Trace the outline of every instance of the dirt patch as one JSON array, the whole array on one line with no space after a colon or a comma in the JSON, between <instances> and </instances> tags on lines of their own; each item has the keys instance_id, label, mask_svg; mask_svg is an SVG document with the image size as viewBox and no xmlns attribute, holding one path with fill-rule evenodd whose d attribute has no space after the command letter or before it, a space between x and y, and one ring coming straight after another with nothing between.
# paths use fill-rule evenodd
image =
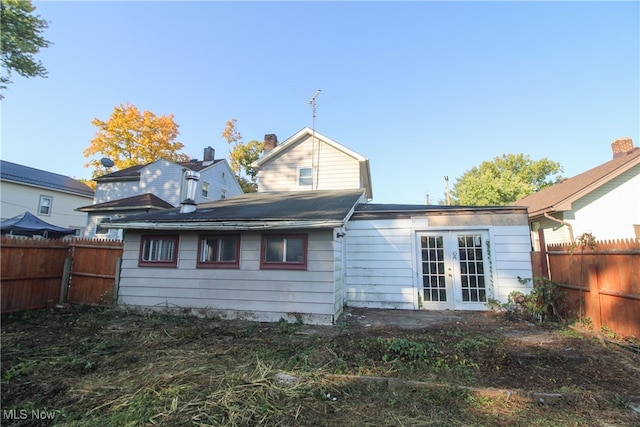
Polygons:
<instances>
[{"instance_id":1,"label":"dirt patch","mask_svg":"<svg viewBox=\"0 0 640 427\"><path fill-rule=\"evenodd\" d=\"M347 309L334 327L284 323L261 323L237 320L207 319L159 313L128 313L118 310L72 307L61 310L21 313L2 317L2 425L348 425L640 425L640 415L633 409L640 392L640 354L584 336L566 328L507 319L503 314L488 312L442 312ZM35 416L50 411L54 417L47 421Z\"/></svg>"}]
</instances>

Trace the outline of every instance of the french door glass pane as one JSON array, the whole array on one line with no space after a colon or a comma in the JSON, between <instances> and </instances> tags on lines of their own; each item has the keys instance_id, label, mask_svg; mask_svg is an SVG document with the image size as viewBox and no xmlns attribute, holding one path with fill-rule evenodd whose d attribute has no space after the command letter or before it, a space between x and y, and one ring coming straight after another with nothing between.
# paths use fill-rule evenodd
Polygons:
<instances>
[{"instance_id":1,"label":"french door glass pane","mask_svg":"<svg viewBox=\"0 0 640 427\"><path fill-rule=\"evenodd\" d=\"M458 240L459 251L461 260L460 263L460 269L462 293L462 300L466 302L486 302L486 293L484 273L484 260L482 244L482 235L478 234L469 234L467 235L459 235Z\"/></svg>"},{"instance_id":2,"label":"french door glass pane","mask_svg":"<svg viewBox=\"0 0 640 427\"><path fill-rule=\"evenodd\" d=\"M442 236L421 236L423 286L423 297L425 301L443 302L447 300L446 295L445 272L444 245L444 241Z\"/></svg>"}]
</instances>

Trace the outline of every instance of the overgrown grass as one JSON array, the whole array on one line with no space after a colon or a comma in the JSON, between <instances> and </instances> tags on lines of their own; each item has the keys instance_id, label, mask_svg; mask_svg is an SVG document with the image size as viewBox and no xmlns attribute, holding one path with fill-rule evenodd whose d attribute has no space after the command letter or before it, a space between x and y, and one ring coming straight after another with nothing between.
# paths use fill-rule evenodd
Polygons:
<instances>
[{"instance_id":1,"label":"overgrown grass","mask_svg":"<svg viewBox=\"0 0 640 427\"><path fill-rule=\"evenodd\" d=\"M82 310L65 313L44 312L4 317L2 327L2 425L40 425L34 419L20 420L5 416L12 410L54 410L55 425L74 426L239 426L260 425L341 426L540 425L591 425L612 420L630 424L636 421L623 394L596 394L577 385L559 386L550 391L560 391L566 396L556 406L543 406L523 394L511 395L504 392L489 392L475 379L507 356L509 341L489 330L483 333L458 327L399 333L352 332L327 336L313 333L299 334L304 324L270 324L246 323L155 314L136 314L113 310ZM278 373L286 373L292 381L278 380ZM383 377L400 379L398 383L387 383ZM375 377L364 381L361 376Z\"/></svg>"}]
</instances>

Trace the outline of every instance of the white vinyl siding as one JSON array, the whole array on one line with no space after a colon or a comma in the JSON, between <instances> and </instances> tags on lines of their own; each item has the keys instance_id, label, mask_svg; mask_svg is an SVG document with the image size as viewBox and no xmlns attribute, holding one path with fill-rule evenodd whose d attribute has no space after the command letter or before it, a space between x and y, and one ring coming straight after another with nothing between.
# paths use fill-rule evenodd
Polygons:
<instances>
[{"instance_id":1,"label":"white vinyl siding","mask_svg":"<svg viewBox=\"0 0 640 427\"><path fill-rule=\"evenodd\" d=\"M591 233L599 240L623 239L634 238L635 234L633 224L640 224L640 164L628 170L572 204L573 218L566 215L573 226L575 239L584 233Z\"/></svg>"},{"instance_id":2,"label":"white vinyl siding","mask_svg":"<svg viewBox=\"0 0 640 427\"><path fill-rule=\"evenodd\" d=\"M124 249L119 292L119 303L132 306L190 308L209 310L217 314L263 321L278 321L281 317L294 322L296 313L302 313L304 323L331 324L339 313L335 307L334 247L331 230L308 232L308 270L260 270L261 233L245 233L240 238L240 269L204 269L196 267L198 235L192 232L181 235L177 268L138 268L138 258L140 247L140 234L128 232ZM295 233L307 233L303 230Z\"/></svg>"},{"instance_id":3,"label":"white vinyl siding","mask_svg":"<svg viewBox=\"0 0 640 427\"><path fill-rule=\"evenodd\" d=\"M531 260L531 244L528 225L514 225L512 226L499 226L490 228L490 247L493 265L492 264L494 281L493 286L494 293L493 298L505 303L510 293L516 290L527 294L532 288L532 282L521 283L518 278L527 279L533 279Z\"/></svg>"},{"instance_id":4,"label":"white vinyl siding","mask_svg":"<svg viewBox=\"0 0 640 427\"><path fill-rule=\"evenodd\" d=\"M145 193L140 190L140 184L137 180L135 181L105 182L97 183L93 203L96 204L122 199Z\"/></svg>"},{"instance_id":5,"label":"white vinyl siding","mask_svg":"<svg viewBox=\"0 0 640 427\"><path fill-rule=\"evenodd\" d=\"M570 224L573 232L574 240L584 233L591 233L599 240L628 239L635 238L634 224L640 224L640 165L637 165L600 186L571 204L571 211L557 212L551 215ZM571 243L570 231L569 227L544 217L539 216L532 219L532 223L539 223L544 232L546 245ZM537 241L536 231L533 237Z\"/></svg>"},{"instance_id":6,"label":"white vinyl siding","mask_svg":"<svg viewBox=\"0 0 640 427\"><path fill-rule=\"evenodd\" d=\"M418 252L416 240L417 233L443 231L464 232L468 230L486 230L489 235L488 264L485 268L490 270L488 289L488 296L506 303L509 294L514 290L529 292L533 283L521 283L517 278L532 279L531 257L531 245L526 213L513 215L458 215L431 219L427 216L420 216L408 219L351 220L347 225L347 263L346 304L359 307L398 309L419 309ZM440 222L444 225L435 226L429 222Z\"/></svg>"},{"instance_id":7,"label":"white vinyl siding","mask_svg":"<svg viewBox=\"0 0 640 427\"><path fill-rule=\"evenodd\" d=\"M347 224L346 247L346 304L355 307L409 309L416 309L416 295L414 277L412 232L410 219L382 220L351 221Z\"/></svg>"}]
</instances>

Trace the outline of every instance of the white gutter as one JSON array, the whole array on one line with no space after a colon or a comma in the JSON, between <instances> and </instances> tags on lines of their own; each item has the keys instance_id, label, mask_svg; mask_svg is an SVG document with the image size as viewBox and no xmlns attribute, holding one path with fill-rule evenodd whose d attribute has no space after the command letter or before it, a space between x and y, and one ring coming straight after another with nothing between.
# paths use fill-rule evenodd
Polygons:
<instances>
[{"instance_id":1,"label":"white gutter","mask_svg":"<svg viewBox=\"0 0 640 427\"><path fill-rule=\"evenodd\" d=\"M544 216L548 219L567 226L569 231L569 235L571 243L575 242L574 241L574 237L573 230L571 224L563 220L560 220L553 217L546 212L544 212Z\"/></svg>"}]
</instances>

